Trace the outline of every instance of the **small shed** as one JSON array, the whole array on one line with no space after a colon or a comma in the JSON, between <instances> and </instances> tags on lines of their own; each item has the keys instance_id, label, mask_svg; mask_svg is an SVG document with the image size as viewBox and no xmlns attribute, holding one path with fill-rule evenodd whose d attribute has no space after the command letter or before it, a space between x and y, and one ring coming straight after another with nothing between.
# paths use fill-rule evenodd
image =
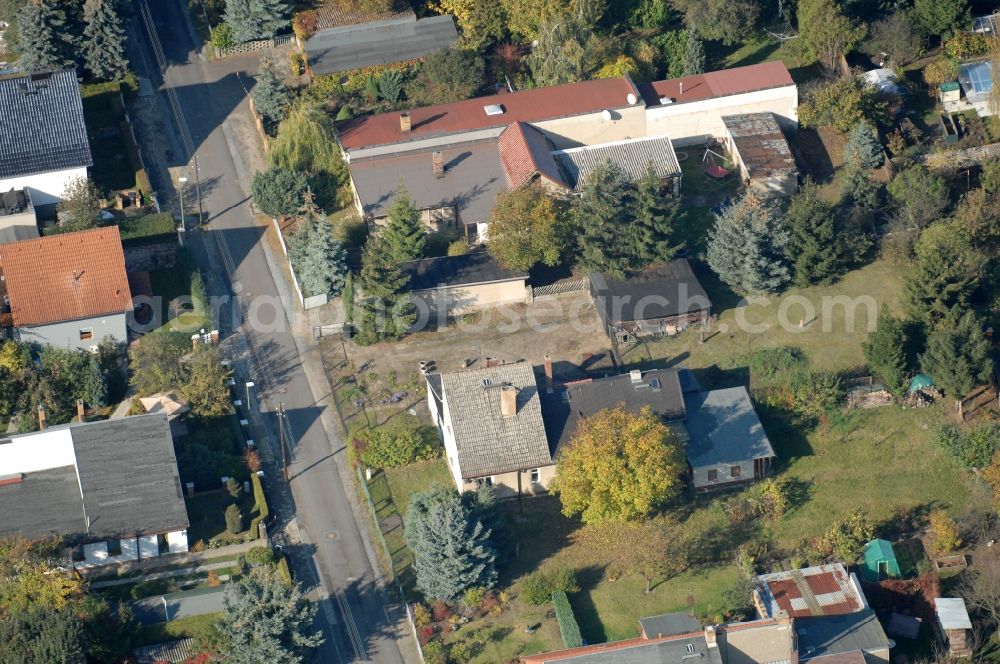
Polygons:
<instances>
[{"instance_id":1,"label":"small shed","mask_svg":"<svg viewBox=\"0 0 1000 664\"><path fill-rule=\"evenodd\" d=\"M972 626L963 598L934 598L934 603L936 615L936 625L939 638L948 650L948 654L954 657L968 657L972 654L969 636Z\"/></svg>"},{"instance_id":2,"label":"small shed","mask_svg":"<svg viewBox=\"0 0 1000 664\"><path fill-rule=\"evenodd\" d=\"M958 81L951 81L939 84L939 95L942 102L958 102L961 97L961 89Z\"/></svg>"},{"instance_id":3,"label":"small shed","mask_svg":"<svg viewBox=\"0 0 1000 664\"><path fill-rule=\"evenodd\" d=\"M882 539L874 539L865 546L863 557L862 578L867 582L874 583L887 578L898 578L901 574L891 543Z\"/></svg>"}]
</instances>

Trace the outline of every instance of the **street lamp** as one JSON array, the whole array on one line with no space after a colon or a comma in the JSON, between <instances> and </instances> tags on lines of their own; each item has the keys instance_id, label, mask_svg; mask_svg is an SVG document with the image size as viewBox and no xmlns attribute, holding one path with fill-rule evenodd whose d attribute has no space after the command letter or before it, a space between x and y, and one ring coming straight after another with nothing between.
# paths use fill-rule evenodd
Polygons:
<instances>
[{"instance_id":1,"label":"street lamp","mask_svg":"<svg viewBox=\"0 0 1000 664\"><path fill-rule=\"evenodd\" d=\"M256 384L252 381L248 381L245 383L246 391L246 401L248 413L250 412L251 408L251 402L250 391Z\"/></svg>"},{"instance_id":2,"label":"street lamp","mask_svg":"<svg viewBox=\"0 0 1000 664\"><path fill-rule=\"evenodd\" d=\"M182 230L186 231L185 214L184 191L184 186L188 180L186 177L179 177L178 180L180 184L180 198L181 220L181 224Z\"/></svg>"}]
</instances>

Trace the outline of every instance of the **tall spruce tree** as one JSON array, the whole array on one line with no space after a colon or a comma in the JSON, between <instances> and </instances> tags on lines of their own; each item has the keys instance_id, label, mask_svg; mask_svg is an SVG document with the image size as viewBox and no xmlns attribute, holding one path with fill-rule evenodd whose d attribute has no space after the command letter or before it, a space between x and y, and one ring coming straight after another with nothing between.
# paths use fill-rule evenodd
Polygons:
<instances>
[{"instance_id":1,"label":"tall spruce tree","mask_svg":"<svg viewBox=\"0 0 1000 664\"><path fill-rule=\"evenodd\" d=\"M683 65L683 75L687 76L704 73L706 62L706 57L703 45L696 30L689 29L687 41L685 47Z\"/></svg>"},{"instance_id":2,"label":"tall spruce tree","mask_svg":"<svg viewBox=\"0 0 1000 664\"><path fill-rule=\"evenodd\" d=\"M932 322L944 316L954 309L965 307L978 282L984 259L969 242L967 232L950 222L941 222L925 229L916 244L916 263L905 275L904 296L908 311L912 317L927 322Z\"/></svg>"},{"instance_id":3,"label":"tall spruce tree","mask_svg":"<svg viewBox=\"0 0 1000 664\"><path fill-rule=\"evenodd\" d=\"M427 598L454 600L466 590L473 587L490 588L496 584L495 553L490 541L491 532L478 520L471 517L460 496L451 489L439 486L428 491L414 494L410 501L405 520L405 538L414 556L417 585Z\"/></svg>"},{"instance_id":4,"label":"tall spruce tree","mask_svg":"<svg viewBox=\"0 0 1000 664\"><path fill-rule=\"evenodd\" d=\"M749 192L716 215L715 223L709 233L707 252L707 262L725 283L738 291L756 293L777 291L789 282L790 271L784 251L789 241L789 235L783 224L778 218L775 204Z\"/></svg>"},{"instance_id":5,"label":"tall spruce tree","mask_svg":"<svg viewBox=\"0 0 1000 664\"><path fill-rule=\"evenodd\" d=\"M253 100L256 111L262 116L265 127L269 133L273 133L278 125L287 113L290 105L290 97L288 89L276 73L273 60L265 55L261 59L255 85L250 94Z\"/></svg>"},{"instance_id":6,"label":"tall spruce tree","mask_svg":"<svg viewBox=\"0 0 1000 664\"><path fill-rule=\"evenodd\" d=\"M21 55L21 65L25 70L66 69L75 67L77 63L74 33L75 21L61 0L31 0L18 10L16 17Z\"/></svg>"},{"instance_id":7,"label":"tall spruce tree","mask_svg":"<svg viewBox=\"0 0 1000 664\"><path fill-rule=\"evenodd\" d=\"M228 584L223 599L223 610L218 625L218 631L222 642L220 648L224 661L234 664L269 664L275 662L300 663L306 651L323 643L322 632L313 630L313 621L317 607L306 599L297 586L289 587L284 584L273 566L257 566L238 581Z\"/></svg>"},{"instance_id":8,"label":"tall spruce tree","mask_svg":"<svg viewBox=\"0 0 1000 664\"><path fill-rule=\"evenodd\" d=\"M964 418L963 404L965 396L975 387L989 381L993 373L990 343L983 331L980 322L971 310L959 315L957 311L951 311L929 331L925 352L920 357L921 367L949 397L955 400L959 416Z\"/></svg>"},{"instance_id":9,"label":"tall spruce tree","mask_svg":"<svg viewBox=\"0 0 1000 664\"><path fill-rule=\"evenodd\" d=\"M834 208L820 197L818 186L809 180L792 199L785 215L785 220L790 235L787 252L793 263L795 285L801 287L817 284L828 284L842 274L847 264L854 256L855 241L837 221Z\"/></svg>"},{"instance_id":10,"label":"tall spruce tree","mask_svg":"<svg viewBox=\"0 0 1000 664\"><path fill-rule=\"evenodd\" d=\"M295 271L305 297L325 294L333 298L342 292L348 270L346 253L341 243L333 238L332 229L317 206L311 193L307 192L302 215L303 228L294 236L290 252Z\"/></svg>"},{"instance_id":11,"label":"tall spruce tree","mask_svg":"<svg viewBox=\"0 0 1000 664\"><path fill-rule=\"evenodd\" d=\"M884 159L884 154L881 147L876 139L874 129L868 124L862 121L850 130L848 141L844 147L845 163L849 166L865 171L882 166Z\"/></svg>"},{"instance_id":12,"label":"tall spruce tree","mask_svg":"<svg viewBox=\"0 0 1000 664\"><path fill-rule=\"evenodd\" d=\"M863 345L864 355L871 371L882 379L888 390L897 397L902 397L906 389L909 367L906 350L907 344L907 335L904 323L890 314L887 308L883 307L879 314L875 329Z\"/></svg>"},{"instance_id":13,"label":"tall spruce tree","mask_svg":"<svg viewBox=\"0 0 1000 664\"><path fill-rule=\"evenodd\" d=\"M631 240L629 267L637 270L656 262L671 260L676 254L680 247L674 243L674 224L679 212L676 200L664 192L661 180L650 166L637 185L631 212L632 221L627 230Z\"/></svg>"},{"instance_id":14,"label":"tall spruce tree","mask_svg":"<svg viewBox=\"0 0 1000 664\"><path fill-rule=\"evenodd\" d=\"M289 24L290 9L287 0L226 0L224 20L231 27L233 39L239 43L271 38L281 29Z\"/></svg>"},{"instance_id":15,"label":"tall spruce tree","mask_svg":"<svg viewBox=\"0 0 1000 664\"><path fill-rule=\"evenodd\" d=\"M396 194L387 214L387 224L381 232L382 240L382 247L389 259L397 263L405 261L423 258L427 241L427 234L425 228L420 219L420 214L409 195L404 189L400 189Z\"/></svg>"},{"instance_id":16,"label":"tall spruce tree","mask_svg":"<svg viewBox=\"0 0 1000 664\"><path fill-rule=\"evenodd\" d=\"M622 241L627 235L632 203L632 191L620 167L609 161L593 169L583 187L581 196L576 203L574 211L580 231L581 261L588 270L608 272L617 277L622 277L630 267L628 260L627 243Z\"/></svg>"},{"instance_id":17,"label":"tall spruce tree","mask_svg":"<svg viewBox=\"0 0 1000 664\"><path fill-rule=\"evenodd\" d=\"M368 240L362 255L362 266L359 280L363 293L359 305L358 328L355 341L363 346L386 341L394 341L403 337L409 330L415 320L415 308L406 290L409 278L401 272L397 263L391 259L382 245L382 236L376 236Z\"/></svg>"},{"instance_id":18,"label":"tall spruce tree","mask_svg":"<svg viewBox=\"0 0 1000 664\"><path fill-rule=\"evenodd\" d=\"M87 0L84 9L84 18L86 25L84 29L83 50L86 67L92 76L99 79L110 81L123 79L128 71L128 60L124 53L127 36L114 0Z\"/></svg>"}]
</instances>

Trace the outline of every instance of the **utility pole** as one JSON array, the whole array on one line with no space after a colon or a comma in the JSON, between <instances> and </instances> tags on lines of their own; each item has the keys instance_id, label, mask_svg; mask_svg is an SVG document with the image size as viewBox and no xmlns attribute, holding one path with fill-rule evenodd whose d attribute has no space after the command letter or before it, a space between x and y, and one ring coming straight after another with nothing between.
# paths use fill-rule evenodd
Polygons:
<instances>
[{"instance_id":1,"label":"utility pole","mask_svg":"<svg viewBox=\"0 0 1000 664\"><path fill-rule=\"evenodd\" d=\"M280 403L278 408L279 430L279 443L281 452L282 468L284 480L288 482L289 478L288 473L286 453L285 430L284 407L284 402Z\"/></svg>"},{"instance_id":2,"label":"utility pole","mask_svg":"<svg viewBox=\"0 0 1000 664\"><path fill-rule=\"evenodd\" d=\"M195 154L194 159L196 182L199 212L199 227L205 223L202 199L202 194L200 186L200 171L197 153Z\"/></svg>"},{"instance_id":3,"label":"utility pole","mask_svg":"<svg viewBox=\"0 0 1000 664\"><path fill-rule=\"evenodd\" d=\"M181 223L181 230L186 232L185 210L184 189L184 185L188 182L188 178L183 176L178 178L180 186L180 201Z\"/></svg>"}]
</instances>

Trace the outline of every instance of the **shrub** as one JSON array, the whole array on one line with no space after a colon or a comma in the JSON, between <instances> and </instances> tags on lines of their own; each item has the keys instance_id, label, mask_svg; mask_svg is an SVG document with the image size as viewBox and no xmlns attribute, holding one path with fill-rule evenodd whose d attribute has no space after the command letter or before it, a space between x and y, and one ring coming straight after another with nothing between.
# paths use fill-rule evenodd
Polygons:
<instances>
[{"instance_id":1,"label":"shrub","mask_svg":"<svg viewBox=\"0 0 1000 664\"><path fill-rule=\"evenodd\" d=\"M306 10L295 14L292 24L294 34L299 39L303 41L307 40L316 32L318 23L318 13L314 10Z\"/></svg>"},{"instance_id":2,"label":"shrub","mask_svg":"<svg viewBox=\"0 0 1000 664\"><path fill-rule=\"evenodd\" d=\"M293 578L287 556L281 555L277 565L278 574L284 584L289 587L292 587L293 583Z\"/></svg>"},{"instance_id":3,"label":"shrub","mask_svg":"<svg viewBox=\"0 0 1000 664\"><path fill-rule=\"evenodd\" d=\"M436 431L433 427L422 425L414 418L399 421L398 423L361 431L353 437L352 444L358 459L367 467L381 469L397 467L418 461L436 458L440 447Z\"/></svg>"},{"instance_id":4,"label":"shrub","mask_svg":"<svg viewBox=\"0 0 1000 664\"><path fill-rule=\"evenodd\" d=\"M746 358L747 366L752 376L768 378L778 376L794 369L806 367L807 360L801 349L794 347L777 347L775 348L764 348L751 352Z\"/></svg>"},{"instance_id":5,"label":"shrub","mask_svg":"<svg viewBox=\"0 0 1000 664\"><path fill-rule=\"evenodd\" d=\"M440 641L436 640L430 642L423 646L422 651L423 660L424 664L447 664L447 657L443 645Z\"/></svg>"},{"instance_id":6,"label":"shrub","mask_svg":"<svg viewBox=\"0 0 1000 664\"><path fill-rule=\"evenodd\" d=\"M860 510L858 510L835 522L831 526L822 537L821 545L841 561L848 564L854 563L860 556L864 546L873 536L874 528L867 514Z\"/></svg>"},{"instance_id":7,"label":"shrub","mask_svg":"<svg viewBox=\"0 0 1000 664\"><path fill-rule=\"evenodd\" d=\"M560 590L552 593L551 600L555 608L556 617L559 625L561 634L566 648L575 648L583 645L582 636L565 591Z\"/></svg>"},{"instance_id":8,"label":"shrub","mask_svg":"<svg viewBox=\"0 0 1000 664\"><path fill-rule=\"evenodd\" d=\"M447 256L459 256L466 255L469 251L469 245L465 240L459 239L453 241L448 244L447 251Z\"/></svg>"},{"instance_id":9,"label":"shrub","mask_svg":"<svg viewBox=\"0 0 1000 664\"><path fill-rule=\"evenodd\" d=\"M521 598L530 605L539 606L551 601L552 593L558 591L567 592L575 592L579 590L575 577L575 572L568 567L563 566L547 571L540 570L529 574L521 583Z\"/></svg>"},{"instance_id":10,"label":"shrub","mask_svg":"<svg viewBox=\"0 0 1000 664\"><path fill-rule=\"evenodd\" d=\"M259 454L254 448L248 448L243 456L248 469L251 473L256 474L261 468L261 462Z\"/></svg>"},{"instance_id":11,"label":"shrub","mask_svg":"<svg viewBox=\"0 0 1000 664\"><path fill-rule=\"evenodd\" d=\"M271 547L263 546L256 546L248 550L246 554L246 561L251 565L270 565L276 563L276 555L274 551Z\"/></svg>"},{"instance_id":12,"label":"shrub","mask_svg":"<svg viewBox=\"0 0 1000 664\"><path fill-rule=\"evenodd\" d=\"M243 525L243 517L237 505L233 504L227 507L224 513L227 530L232 534L236 534L242 531Z\"/></svg>"},{"instance_id":13,"label":"shrub","mask_svg":"<svg viewBox=\"0 0 1000 664\"><path fill-rule=\"evenodd\" d=\"M165 594L176 591L177 587L176 582L170 579L144 580L134 584L130 590L130 596L134 599L139 599L152 596Z\"/></svg>"},{"instance_id":14,"label":"shrub","mask_svg":"<svg viewBox=\"0 0 1000 664\"><path fill-rule=\"evenodd\" d=\"M413 619L416 626L420 628L430 625L432 621L432 616L430 611L423 603L417 603L412 605Z\"/></svg>"},{"instance_id":15,"label":"shrub","mask_svg":"<svg viewBox=\"0 0 1000 664\"><path fill-rule=\"evenodd\" d=\"M209 587L216 587L220 586L222 582L218 573L216 570L210 570L207 576L206 582Z\"/></svg>"},{"instance_id":16,"label":"shrub","mask_svg":"<svg viewBox=\"0 0 1000 664\"><path fill-rule=\"evenodd\" d=\"M934 510L929 517L930 543L935 555L945 555L957 550L962 544L957 524L947 514L940 510Z\"/></svg>"},{"instance_id":17,"label":"shrub","mask_svg":"<svg viewBox=\"0 0 1000 664\"><path fill-rule=\"evenodd\" d=\"M992 423L985 423L964 432L954 425L946 424L940 427L936 434L936 442L964 466L970 469L980 469L986 467L995 453L1000 449L1000 426Z\"/></svg>"},{"instance_id":18,"label":"shrub","mask_svg":"<svg viewBox=\"0 0 1000 664\"><path fill-rule=\"evenodd\" d=\"M226 23L222 23L211 29L211 37L210 41L215 49L222 51L235 45L235 41L233 36L231 27Z\"/></svg>"},{"instance_id":19,"label":"shrub","mask_svg":"<svg viewBox=\"0 0 1000 664\"><path fill-rule=\"evenodd\" d=\"M819 417L837 408L844 396L844 388L838 375L829 372L811 371L797 373L793 375L790 385L792 393L793 409L800 414L810 417Z\"/></svg>"},{"instance_id":20,"label":"shrub","mask_svg":"<svg viewBox=\"0 0 1000 664\"><path fill-rule=\"evenodd\" d=\"M474 587L466 590L463 594L462 601L465 606L469 608L478 608L485 597L486 593L486 589L482 587Z\"/></svg>"},{"instance_id":21,"label":"shrub","mask_svg":"<svg viewBox=\"0 0 1000 664\"><path fill-rule=\"evenodd\" d=\"M302 75L305 71L305 67L306 65L304 56L298 50L292 50L289 57L290 63L290 71L292 75L297 76Z\"/></svg>"},{"instance_id":22,"label":"shrub","mask_svg":"<svg viewBox=\"0 0 1000 664\"><path fill-rule=\"evenodd\" d=\"M259 524L268 520L270 514L269 507L262 485L260 477L255 472L250 478L256 508L259 515L252 519L250 526L250 532L253 537L259 537Z\"/></svg>"},{"instance_id":23,"label":"shrub","mask_svg":"<svg viewBox=\"0 0 1000 664\"><path fill-rule=\"evenodd\" d=\"M436 633L436 628L432 625L426 625L419 628L418 633L418 638L422 646L432 639Z\"/></svg>"},{"instance_id":24,"label":"shrub","mask_svg":"<svg viewBox=\"0 0 1000 664\"><path fill-rule=\"evenodd\" d=\"M441 622L447 620L452 614L451 608L443 600L436 600L432 606L432 610L433 620L436 622Z\"/></svg>"},{"instance_id":25,"label":"shrub","mask_svg":"<svg viewBox=\"0 0 1000 664\"><path fill-rule=\"evenodd\" d=\"M243 491L242 483L237 479L231 476L226 482L226 491L235 499L239 499Z\"/></svg>"}]
</instances>

